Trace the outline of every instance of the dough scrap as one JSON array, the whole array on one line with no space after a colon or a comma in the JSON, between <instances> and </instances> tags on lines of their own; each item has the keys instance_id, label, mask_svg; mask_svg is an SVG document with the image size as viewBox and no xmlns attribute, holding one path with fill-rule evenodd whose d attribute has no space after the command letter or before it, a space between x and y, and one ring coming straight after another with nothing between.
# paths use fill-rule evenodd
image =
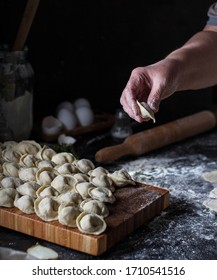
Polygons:
<instances>
[{"instance_id":1,"label":"dough scrap","mask_svg":"<svg viewBox=\"0 0 217 280\"><path fill-rule=\"evenodd\" d=\"M204 206L217 213L217 199L208 199L204 201L203 204Z\"/></svg>"},{"instance_id":2,"label":"dough scrap","mask_svg":"<svg viewBox=\"0 0 217 280\"><path fill-rule=\"evenodd\" d=\"M216 198L217 200L217 188L215 188L210 192L209 197L212 198Z\"/></svg>"},{"instance_id":3,"label":"dough scrap","mask_svg":"<svg viewBox=\"0 0 217 280\"><path fill-rule=\"evenodd\" d=\"M144 102L139 102L137 99L136 103L137 101L137 104L139 107L141 114L142 118L148 118L152 119L155 124L156 120L154 114L154 113L151 109L148 104Z\"/></svg>"},{"instance_id":4,"label":"dough scrap","mask_svg":"<svg viewBox=\"0 0 217 280\"><path fill-rule=\"evenodd\" d=\"M211 183L213 183L217 182L217 170L213 170L215 171L208 172L204 172L202 175L203 179Z\"/></svg>"}]
</instances>

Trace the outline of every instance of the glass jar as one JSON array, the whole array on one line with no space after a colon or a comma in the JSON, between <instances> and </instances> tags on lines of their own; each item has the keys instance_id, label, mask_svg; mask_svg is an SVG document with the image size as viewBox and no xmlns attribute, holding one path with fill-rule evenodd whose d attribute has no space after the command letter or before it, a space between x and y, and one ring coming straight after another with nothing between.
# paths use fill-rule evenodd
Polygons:
<instances>
[{"instance_id":1,"label":"glass jar","mask_svg":"<svg viewBox=\"0 0 217 280\"><path fill-rule=\"evenodd\" d=\"M27 60L27 50L21 51L8 51L4 49L0 49L0 142L12 140L15 141L19 141L30 138L30 136L33 124L33 84L34 72L30 64Z\"/></svg>"},{"instance_id":2,"label":"glass jar","mask_svg":"<svg viewBox=\"0 0 217 280\"><path fill-rule=\"evenodd\" d=\"M115 115L115 122L111 130L111 134L114 140L117 141L121 142L122 141L126 138L132 134L132 130L130 121L130 117L127 114L123 109L117 109Z\"/></svg>"}]
</instances>

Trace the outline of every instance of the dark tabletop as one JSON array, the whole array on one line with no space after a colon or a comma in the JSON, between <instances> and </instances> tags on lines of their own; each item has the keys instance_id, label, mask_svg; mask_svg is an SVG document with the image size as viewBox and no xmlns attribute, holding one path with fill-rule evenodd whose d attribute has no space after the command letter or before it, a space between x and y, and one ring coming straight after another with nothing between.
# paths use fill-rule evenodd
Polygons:
<instances>
[{"instance_id":1,"label":"dark tabletop","mask_svg":"<svg viewBox=\"0 0 217 280\"><path fill-rule=\"evenodd\" d=\"M41 240L1 227L0 228L0 246L25 251L31 246L38 242L57 251L60 259L69 260L75 259L82 260L102 259L135 260L145 259L156 260L217 260L217 215L203 206L203 201L207 199L210 191L215 187L215 184L205 181L202 176L203 172L217 170L217 131L215 130L190 139L177 143L142 156L122 158L107 166L111 171L123 168L127 169L135 181L168 189L170 193L170 205L161 214L139 228L133 233L121 241L99 257L96 257ZM94 145L101 145L97 141Z\"/></svg>"}]
</instances>

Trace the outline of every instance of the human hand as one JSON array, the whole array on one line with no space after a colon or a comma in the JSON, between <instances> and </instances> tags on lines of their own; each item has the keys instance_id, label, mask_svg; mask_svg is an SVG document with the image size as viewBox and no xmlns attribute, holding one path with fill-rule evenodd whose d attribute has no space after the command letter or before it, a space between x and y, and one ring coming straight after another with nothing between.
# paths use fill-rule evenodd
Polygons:
<instances>
[{"instance_id":1,"label":"human hand","mask_svg":"<svg viewBox=\"0 0 217 280\"><path fill-rule=\"evenodd\" d=\"M145 102L149 105L150 109L155 113L159 110L160 103L162 99L166 98L171 95L176 91L176 81L177 65L172 61L166 59L154 64L145 67L141 67L135 68L132 72L127 84L122 93L120 100L121 105L122 105L125 112L132 118L139 122L150 120L142 118L140 110L136 101Z\"/></svg>"}]
</instances>

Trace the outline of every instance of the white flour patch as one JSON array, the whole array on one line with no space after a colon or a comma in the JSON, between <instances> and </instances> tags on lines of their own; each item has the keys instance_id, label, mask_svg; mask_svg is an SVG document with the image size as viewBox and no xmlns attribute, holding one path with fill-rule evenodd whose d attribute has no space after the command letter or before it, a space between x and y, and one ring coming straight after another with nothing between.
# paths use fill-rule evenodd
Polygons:
<instances>
[{"instance_id":1,"label":"white flour patch","mask_svg":"<svg viewBox=\"0 0 217 280\"><path fill-rule=\"evenodd\" d=\"M125 168L129 173L135 181L156 186L163 188L169 189L172 196L179 197L184 197L188 200L194 199L198 199L200 195L201 188L206 188L209 183L205 181L202 177L203 172L207 169L206 157L199 155L189 156L186 160L186 157L169 158L163 157L150 157L140 158L130 162L121 164L121 168ZM197 192L197 186L191 182L195 182L195 181L200 183L200 192Z\"/></svg>"}]
</instances>

